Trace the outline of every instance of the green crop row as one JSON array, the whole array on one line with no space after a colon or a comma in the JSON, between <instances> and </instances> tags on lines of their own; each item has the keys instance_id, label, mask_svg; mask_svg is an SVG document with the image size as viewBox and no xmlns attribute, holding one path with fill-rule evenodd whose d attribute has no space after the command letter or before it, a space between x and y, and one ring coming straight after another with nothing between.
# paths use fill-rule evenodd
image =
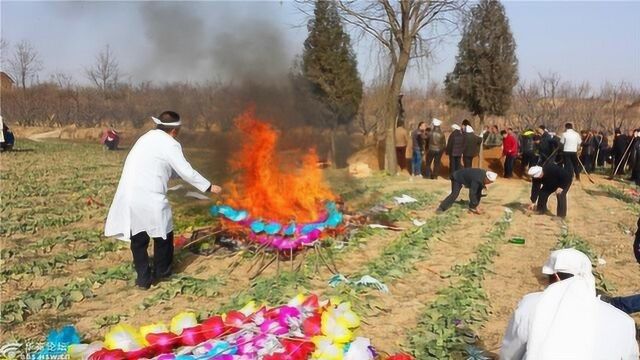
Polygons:
<instances>
[{"instance_id":1,"label":"green crop row","mask_svg":"<svg viewBox=\"0 0 640 360\"><path fill-rule=\"evenodd\" d=\"M473 346L477 341L475 331L479 325L488 318L488 299L482 283L485 274L489 269L497 252L497 246L505 241L505 233L511 222L511 213L507 212L500 220L496 222L491 231L485 235L487 240L476 249L475 258L466 264L453 266L451 275L457 280L449 286L438 291L438 296L424 311L416 328L411 331L408 340L414 356L419 359L446 359L464 357L468 358L481 359L485 358L481 351L477 350Z\"/></svg>"},{"instance_id":2,"label":"green crop row","mask_svg":"<svg viewBox=\"0 0 640 360\"><path fill-rule=\"evenodd\" d=\"M82 301L83 299L93 297L92 289L103 284L109 280L132 280L135 274L130 264L123 264L112 268L96 270L90 275L85 278L69 282L61 287L51 287L40 290L27 292L12 300L3 302L1 306L2 320L2 325L11 325L23 322L26 317L37 313L47 308L60 310L68 307L74 302Z\"/></svg>"},{"instance_id":3,"label":"green crop row","mask_svg":"<svg viewBox=\"0 0 640 360\"><path fill-rule=\"evenodd\" d=\"M67 265L80 260L100 257L106 253L115 251L126 247L122 242L113 240L105 240L89 248L68 252L64 252L58 253L50 257L27 261L22 261L12 266L4 266L0 273L0 282L3 282L10 278L14 278L18 275L29 274L39 276L50 274L52 271L62 269Z\"/></svg>"}]
</instances>

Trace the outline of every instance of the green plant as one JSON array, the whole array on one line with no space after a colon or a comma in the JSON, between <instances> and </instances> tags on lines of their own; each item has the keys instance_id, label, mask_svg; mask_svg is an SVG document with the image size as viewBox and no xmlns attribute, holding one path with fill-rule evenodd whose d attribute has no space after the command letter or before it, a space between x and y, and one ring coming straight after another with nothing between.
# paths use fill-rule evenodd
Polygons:
<instances>
[{"instance_id":1,"label":"green plant","mask_svg":"<svg viewBox=\"0 0 640 360\"><path fill-rule=\"evenodd\" d=\"M511 222L511 213L507 212L502 219L496 222L491 231L485 235L487 240L476 249L475 258L463 265L457 265L452 268L452 277L456 279L451 285L440 290L436 299L425 309L417 326L411 333L408 340L410 346L415 357L419 359L477 358L484 356L475 349L470 350L469 346L476 344L477 340L476 332L479 325L488 318L488 299L482 284L485 272L489 270L494 258L498 251L497 246L505 241L505 233Z\"/></svg>"}]
</instances>

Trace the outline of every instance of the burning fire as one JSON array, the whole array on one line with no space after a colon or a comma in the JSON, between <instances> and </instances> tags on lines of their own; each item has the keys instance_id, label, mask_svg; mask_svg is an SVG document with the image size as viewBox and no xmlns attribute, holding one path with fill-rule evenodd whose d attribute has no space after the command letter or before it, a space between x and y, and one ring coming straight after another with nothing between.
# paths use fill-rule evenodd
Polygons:
<instances>
[{"instance_id":1,"label":"burning fire","mask_svg":"<svg viewBox=\"0 0 640 360\"><path fill-rule=\"evenodd\" d=\"M317 167L318 157L313 149L302 157L300 166L297 170L291 166L287 169L278 160L275 152L278 136L274 128L264 121L257 118L253 109L249 109L235 119L236 127L242 132L243 144L241 150L231 161L231 168L237 174L232 182L226 186L231 192L226 202L235 208L246 210L255 218L286 223L290 221L301 222L316 221L324 210L323 203L330 200L334 200L335 196L324 182L321 170Z\"/></svg>"}]
</instances>

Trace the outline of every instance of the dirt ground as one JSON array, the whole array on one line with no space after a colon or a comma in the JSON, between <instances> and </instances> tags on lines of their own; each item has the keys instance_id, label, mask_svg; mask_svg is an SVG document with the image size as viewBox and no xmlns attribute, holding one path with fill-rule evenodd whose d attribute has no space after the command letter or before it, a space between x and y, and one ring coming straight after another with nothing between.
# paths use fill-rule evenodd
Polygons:
<instances>
[{"instance_id":1,"label":"dirt ground","mask_svg":"<svg viewBox=\"0 0 640 360\"><path fill-rule=\"evenodd\" d=\"M490 304L490 315L478 335L487 350L498 353L502 335L512 312L520 298L526 294L543 288L540 269L564 228L585 239L606 263L597 267L620 295L640 292L640 271L631 250L632 238L638 213L633 208L601 191L597 185L610 183L598 176L594 185L585 179L574 184L569 193L569 215L565 221L546 215L533 215L527 212L529 183L521 179L500 179L488 188L489 195L480 203L485 212L481 215L463 214L457 223L436 236L430 244L428 253L413 264L414 270L388 282L389 294L373 293L382 310L365 316L358 334L370 338L378 349L388 352L406 350L408 336L417 325L421 313L435 298L438 291L450 283L445 275L453 265L467 262L492 226L503 215L505 206L514 209L513 220L506 237L521 236L526 239L525 245L501 244L495 261L483 282ZM253 286L248 277L250 262L244 261L229 275L229 266L236 258L217 254L212 256L188 255L178 265L178 273L204 279L220 278L222 282L213 297L179 295L169 301L141 309L142 301L162 291L168 286L161 284L148 291L134 289L131 281L111 280L93 289L96 296L72 303L67 309L46 309L29 315L21 322L2 326L2 343L12 338L43 337L48 329L66 323L74 323L87 340L101 339L108 327L97 324L99 318L117 317L134 326L146 325L151 321L167 321L178 312L188 309L214 309ZM30 292L61 287L67 282L84 278L96 269L116 266L130 261L129 249L124 248L72 262L37 276L26 272L19 276L4 276L1 283L3 303ZM48 225L31 232L2 233L2 248L18 251L11 257L3 255L2 269L12 268L28 257L49 258L59 253L79 251L88 244L60 243L49 250L27 250L26 246L41 239L77 230L100 230L107 208L100 206L83 211L83 220L60 226ZM62 193L60 207L86 200L62 186L65 176L52 176L58 158L68 156L68 144L62 144L45 157L39 144L32 147L37 151L2 155L2 159L3 183L15 181L30 172L36 184L46 183L52 190ZM450 182L442 178L435 180L411 179L405 174L393 177L380 175L360 180L349 180L341 172L330 184L340 192L361 188L364 194L351 200L355 207L397 191L417 190L437 194L439 201L450 190ZM342 254L336 262L340 272L347 275L361 271L365 264L378 256L402 234L397 231L386 230L368 238L364 246ZM65 161L65 166L76 167L91 161L119 164L126 153L106 154L96 145L87 145L82 148L88 155ZM23 197L13 199L2 208L3 220L10 219L18 205L27 207L39 199L32 188L2 186L3 198L11 191L24 193ZM92 188L102 202L109 204L119 172L93 170L109 181ZM191 222L191 209L205 212L210 202L199 203L195 207L176 201L174 208L176 222ZM329 271L322 269L311 277L309 291L321 293L328 291ZM411 217L423 220L434 218L438 200L411 213ZM272 266L262 276L268 277L276 274ZM415 225L403 220L399 225L408 228ZM555 200L551 198L549 207L555 213ZM468 192L462 191L462 200L466 199Z\"/></svg>"}]
</instances>

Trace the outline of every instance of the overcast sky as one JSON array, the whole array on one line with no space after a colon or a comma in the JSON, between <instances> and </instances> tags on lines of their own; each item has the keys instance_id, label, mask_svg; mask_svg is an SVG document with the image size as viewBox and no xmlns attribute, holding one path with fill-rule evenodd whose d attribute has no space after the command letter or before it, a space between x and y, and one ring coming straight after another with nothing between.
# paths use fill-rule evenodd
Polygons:
<instances>
[{"instance_id":1,"label":"overcast sky","mask_svg":"<svg viewBox=\"0 0 640 360\"><path fill-rule=\"evenodd\" d=\"M39 52L44 66L39 80L47 80L52 73L63 72L73 75L75 82L86 83L83 69L93 62L97 53L109 43L118 59L121 69L134 84L141 81L187 81L226 80L249 76L277 77L289 68L295 55L301 53L306 34L305 19L292 2L241 2L15 2L2 0L0 4L2 38L13 44L21 40L29 40ZM618 2L504 2L516 42L521 79L534 79L538 73L556 72L565 80L576 82L590 81L596 88L606 81L616 82L624 80L640 88L640 1ZM429 80L440 82L453 67L459 39L451 38L438 49L437 56L426 69L411 71L406 82L412 86L426 85ZM368 43L363 42L354 44L358 57L360 73L369 82L376 74L376 62Z\"/></svg>"}]
</instances>

